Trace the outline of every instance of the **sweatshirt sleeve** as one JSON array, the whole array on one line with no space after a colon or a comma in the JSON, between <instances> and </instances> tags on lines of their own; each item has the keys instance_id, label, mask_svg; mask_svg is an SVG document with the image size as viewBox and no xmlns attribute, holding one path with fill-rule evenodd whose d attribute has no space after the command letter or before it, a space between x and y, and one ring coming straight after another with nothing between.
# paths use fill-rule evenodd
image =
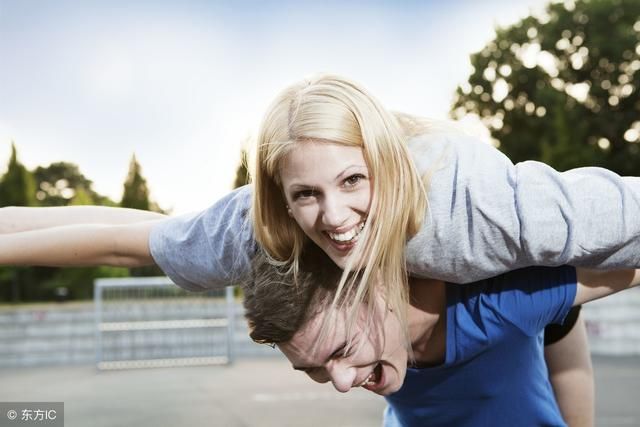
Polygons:
<instances>
[{"instance_id":1,"label":"sweatshirt sleeve","mask_svg":"<svg viewBox=\"0 0 640 427\"><path fill-rule=\"evenodd\" d=\"M252 190L250 186L243 186L221 199L204 211L198 213L179 216L160 222L152 228L149 238L150 251L156 263L176 284L188 290L197 291L219 288L234 284L250 275L251 260L257 248L253 235L249 214Z\"/></svg>"},{"instance_id":2,"label":"sweatshirt sleeve","mask_svg":"<svg viewBox=\"0 0 640 427\"><path fill-rule=\"evenodd\" d=\"M407 256L409 270L419 276L432 277L452 282L465 283L491 277L512 270L534 265L555 266L566 264L599 268L640 268L640 178L624 177L602 168L582 168L559 172L540 162L529 161L513 165L508 158L496 149L471 137L439 135L410 141L410 147L419 170L431 178L428 193L429 208L421 231L409 241Z\"/></svg>"}]
</instances>

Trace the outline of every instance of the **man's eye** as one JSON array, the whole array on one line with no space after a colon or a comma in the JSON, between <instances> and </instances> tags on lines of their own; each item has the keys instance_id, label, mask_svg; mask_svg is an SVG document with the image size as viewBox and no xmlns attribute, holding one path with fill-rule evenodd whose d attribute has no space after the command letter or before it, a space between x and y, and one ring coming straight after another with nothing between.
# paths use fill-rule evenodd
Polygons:
<instances>
[{"instance_id":1,"label":"man's eye","mask_svg":"<svg viewBox=\"0 0 640 427\"><path fill-rule=\"evenodd\" d=\"M320 372L320 369L318 368L312 367L314 368L309 368L304 370L305 373L309 376L313 378L318 376Z\"/></svg>"},{"instance_id":2,"label":"man's eye","mask_svg":"<svg viewBox=\"0 0 640 427\"><path fill-rule=\"evenodd\" d=\"M346 186L351 187L355 186L356 185L362 180L366 178L364 175L360 174L355 174L346 178L344 182Z\"/></svg>"},{"instance_id":3,"label":"man's eye","mask_svg":"<svg viewBox=\"0 0 640 427\"><path fill-rule=\"evenodd\" d=\"M338 358L347 358L351 356L352 355L353 345L353 344L349 346L346 346L343 351L339 352L340 353L335 356L336 360Z\"/></svg>"}]
</instances>

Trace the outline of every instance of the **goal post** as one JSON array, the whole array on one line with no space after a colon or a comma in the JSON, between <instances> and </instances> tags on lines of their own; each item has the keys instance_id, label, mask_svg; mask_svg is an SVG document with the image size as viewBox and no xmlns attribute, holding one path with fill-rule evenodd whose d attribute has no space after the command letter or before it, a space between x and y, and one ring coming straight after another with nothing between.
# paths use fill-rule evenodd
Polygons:
<instances>
[{"instance_id":1,"label":"goal post","mask_svg":"<svg viewBox=\"0 0 640 427\"><path fill-rule=\"evenodd\" d=\"M233 363L233 347L235 304L233 287L199 293L190 292L178 287L168 277L97 278L94 283L95 341L96 368L102 370L177 366L189 366Z\"/></svg>"}]
</instances>

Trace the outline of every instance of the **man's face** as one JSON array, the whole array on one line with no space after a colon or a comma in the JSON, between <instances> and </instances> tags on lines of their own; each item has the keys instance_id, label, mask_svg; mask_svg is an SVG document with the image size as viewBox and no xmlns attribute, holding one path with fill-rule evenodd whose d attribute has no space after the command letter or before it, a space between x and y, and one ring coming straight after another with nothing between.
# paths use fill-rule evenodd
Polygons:
<instances>
[{"instance_id":1,"label":"man's face","mask_svg":"<svg viewBox=\"0 0 640 427\"><path fill-rule=\"evenodd\" d=\"M408 355L404 343L402 329L396 316L388 310L382 300L377 300L371 321L367 323L367 307L358 308L357 321L352 332L352 345L347 347L348 338L346 327L348 314L346 308L328 315L329 309L324 310L312 319L296 333L290 341L278 345L281 350L292 363L294 369L304 371L313 380L322 383L330 381L339 392L346 392L355 387L361 387L381 395L387 395L396 391L402 386L406 373ZM317 343L323 320L329 315L329 332L324 340Z\"/></svg>"}]
</instances>

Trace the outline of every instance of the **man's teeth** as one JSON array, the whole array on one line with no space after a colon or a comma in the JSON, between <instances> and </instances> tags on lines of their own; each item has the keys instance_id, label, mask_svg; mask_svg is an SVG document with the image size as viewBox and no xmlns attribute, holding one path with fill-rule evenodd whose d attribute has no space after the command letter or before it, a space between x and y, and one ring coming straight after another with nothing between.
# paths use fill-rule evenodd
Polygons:
<instances>
[{"instance_id":1,"label":"man's teeth","mask_svg":"<svg viewBox=\"0 0 640 427\"><path fill-rule=\"evenodd\" d=\"M358 387L361 387L365 385L371 385L375 383L374 378L373 380L374 375L374 372L371 372L368 377L359 384L358 383Z\"/></svg>"},{"instance_id":2,"label":"man's teeth","mask_svg":"<svg viewBox=\"0 0 640 427\"><path fill-rule=\"evenodd\" d=\"M328 234L331 239L342 243L350 241L357 237L364 228L365 222L363 221L359 225L344 233L336 233L328 232Z\"/></svg>"}]
</instances>

